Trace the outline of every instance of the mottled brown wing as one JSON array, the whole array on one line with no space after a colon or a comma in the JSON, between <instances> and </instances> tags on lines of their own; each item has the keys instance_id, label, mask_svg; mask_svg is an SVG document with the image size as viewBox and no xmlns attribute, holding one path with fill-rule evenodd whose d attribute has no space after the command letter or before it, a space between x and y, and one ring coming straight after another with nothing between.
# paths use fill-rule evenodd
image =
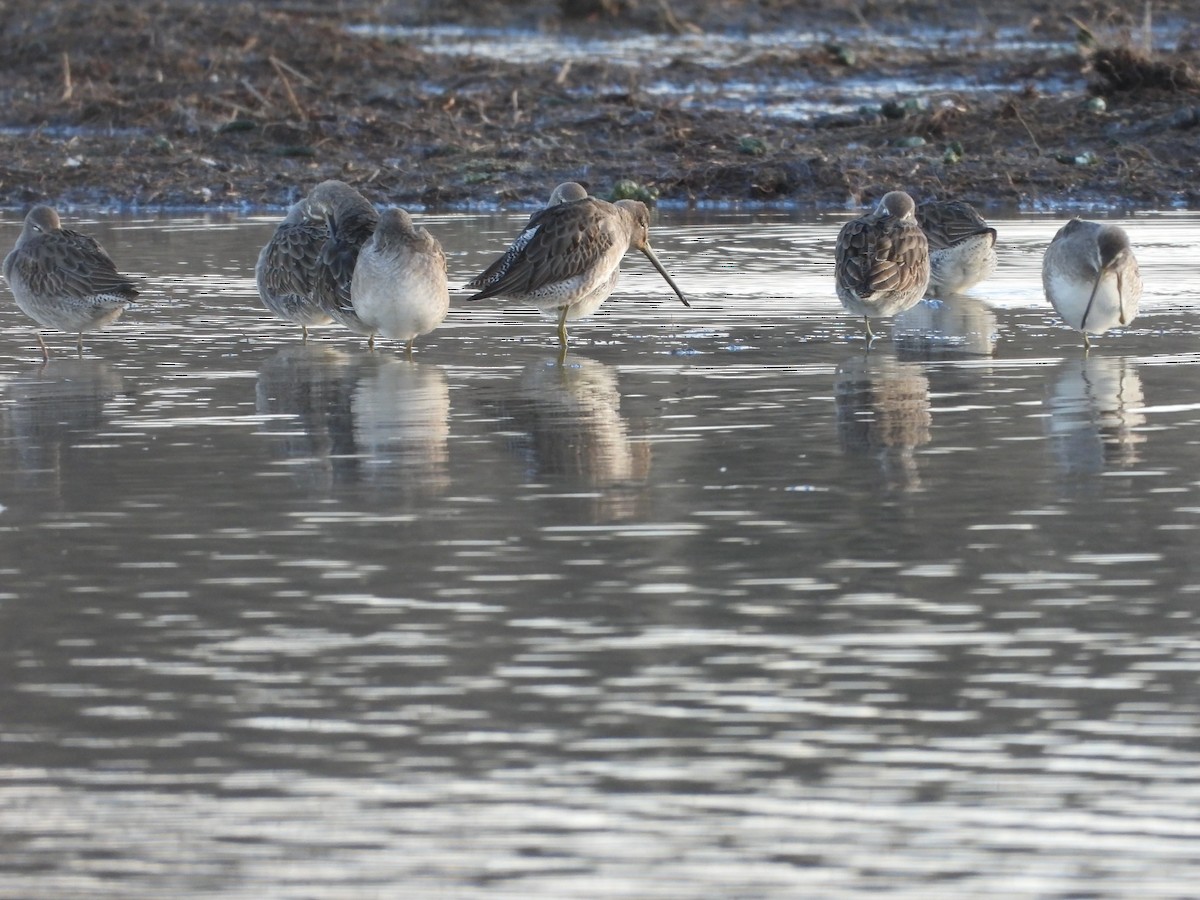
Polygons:
<instances>
[{"instance_id":1,"label":"mottled brown wing","mask_svg":"<svg viewBox=\"0 0 1200 900\"><path fill-rule=\"evenodd\" d=\"M530 241L537 235L539 229L534 221L540 213L535 213L525 228L504 253L480 274L466 283L466 287L481 291L468 299L473 300L494 296L499 292L490 290L507 275L521 257Z\"/></svg>"},{"instance_id":2,"label":"mottled brown wing","mask_svg":"<svg viewBox=\"0 0 1200 900\"><path fill-rule=\"evenodd\" d=\"M884 225L876 246L875 260L871 268L871 283L874 291L906 290L926 283L929 275L928 252L928 242L920 226L912 221L889 220Z\"/></svg>"},{"instance_id":3,"label":"mottled brown wing","mask_svg":"<svg viewBox=\"0 0 1200 900\"><path fill-rule=\"evenodd\" d=\"M337 224L336 229L330 233L319 254L319 263L314 288L314 297L323 308L334 313L354 312L351 297L351 284L354 270L361 248L373 233L377 218L369 215L352 215Z\"/></svg>"},{"instance_id":4,"label":"mottled brown wing","mask_svg":"<svg viewBox=\"0 0 1200 900\"><path fill-rule=\"evenodd\" d=\"M139 294L134 282L118 273L113 261L97 241L89 236L66 229L43 235L40 239L29 243L15 261L15 266L34 293L52 296L70 297L83 299L99 295L120 297L131 301Z\"/></svg>"},{"instance_id":5,"label":"mottled brown wing","mask_svg":"<svg viewBox=\"0 0 1200 900\"><path fill-rule=\"evenodd\" d=\"M930 250L944 249L976 235L990 233L994 238L996 233L970 204L960 201L935 201L921 204L917 209L917 221L924 231L928 240Z\"/></svg>"},{"instance_id":6,"label":"mottled brown wing","mask_svg":"<svg viewBox=\"0 0 1200 900\"><path fill-rule=\"evenodd\" d=\"M876 223L861 217L845 224L839 233L835 251L835 273L839 285L861 297L869 296L873 291L870 280L871 259L874 253Z\"/></svg>"},{"instance_id":7,"label":"mottled brown wing","mask_svg":"<svg viewBox=\"0 0 1200 900\"><path fill-rule=\"evenodd\" d=\"M509 294L524 295L546 286L583 274L616 245L619 239L612 222L613 213L591 198L546 208L532 218L529 224L505 254L467 286L482 289L468 300L485 299Z\"/></svg>"},{"instance_id":8,"label":"mottled brown wing","mask_svg":"<svg viewBox=\"0 0 1200 900\"><path fill-rule=\"evenodd\" d=\"M321 223L282 224L276 231L267 248L261 272L261 285L272 296L311 296L322 249L328 236L327 228Z\"/></svg>"},{"instance_id":9,"label":"mottled brown wing","mask_svg":"<svg viewBox=\"0 0 1200 900\"><path fill-rule=\"evenodd\" d=\"M928 245L921 227L910 221L884 220L880 221L864 218L846 224L839 235L835 255L839 284L865 299L878 292L900 290L928 277L927 263Z\"/></svg>"}]
</instances>

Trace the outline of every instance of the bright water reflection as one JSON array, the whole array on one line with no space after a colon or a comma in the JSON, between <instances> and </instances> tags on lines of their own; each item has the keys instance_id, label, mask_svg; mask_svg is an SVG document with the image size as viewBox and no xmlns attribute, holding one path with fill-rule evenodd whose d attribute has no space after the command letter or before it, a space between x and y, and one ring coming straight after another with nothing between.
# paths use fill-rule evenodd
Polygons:
<instances>
[{"instance_id":1,"label":"bright water reflection","mask_svg":"<svg viewBox=\"0 0 1200 900\"><path fill-rule=\"evenodd\" d=\"M1146 215L1127 220L1148 284L1141 318L1087 355L1040 298L1039 256L1058 219L1000 220L1000 270L974 294L906 313L870 351L832 296L829 261L840 216L661 212L654 233L659 256L697 303L683 310L648 265L630 257L618 296L590 323L578 324L566 368L554 365L554 326L530 310L457 302L445 326L419 343L414 361L327 329L305 345L257 306L251 268L269 220L85 220L123 266L148 280L148 302L72 359L69 338L50 338L59 355L41 367L29 328L9 300L0 309L0 612L4 779L0 786L2 896L836 897L886 890L895 896L1187 896L1200 878L1200 728L1196 445L1197 287L1185 268L1198 249L1193 215ZM480 270L525 215L426 216L447 247L456 284ZM11 214L0 222L0 245L10 246L19 226Z\"/></svg>"}]
</instances>

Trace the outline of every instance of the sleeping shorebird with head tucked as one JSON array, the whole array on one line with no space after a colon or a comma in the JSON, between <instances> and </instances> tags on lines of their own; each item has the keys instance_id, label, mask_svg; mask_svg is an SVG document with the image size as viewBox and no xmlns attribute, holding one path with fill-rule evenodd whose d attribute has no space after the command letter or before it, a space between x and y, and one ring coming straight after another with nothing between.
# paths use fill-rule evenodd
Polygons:
<instances>
[{"instance_id":1,"label":"sleeping shorebird with head tucked","mask_svg":"<svg viewBox=\"0 0 1200 900\"><path fill-rule=\"evenodd\" d=\"M627 199L612 203L589 197L552 204L533 216L506 252L466 286L477 291L469 300L503 298L528 303L557 318L561 354L567 353L567 321L591 315L616 288L622 259L629 250L638 249L648 258L686 307L691 305L656 256L649 243L649 210L643 203Z\"/></svg>"},{"instance_id":2,"label":"sleeping shorebird with head tucked","mask_svg":"<svg viewBox=\"0 0 1200 900\"><path fill-rule=\"evenodd\" d=\"M994 271L997 260L995 249L997 234L970 204L962 201L928 201L917 206L916 219L927 237L930 260L930 278L926 293L938 297L960 293L985 279Z\"/></svg>"},{"instance_id":3,"label":"sleeping shorebird with head tucked","mask_svg":"<svg viewBox=\"0 0 1200 900\"><path fill-rule=\"evenodd\" d=\"M42 327L78 334L77 351L82 354L82 334L112 324L130 306L139 293L133 281L119 274L112 259L96 240L86 235L62 228L58 213L50 206L38 205L29 210L13 250L3 260L3 273L20 309ZM45 360L49 360L49 350L39 331L35 332Z\"/></svg>"},{"instance_id":4,"label":"sleeping shorebird with head tucked","mask_svg":"<svg viewBox=\"0 0 1200 900\"><path fill-rule=\"evenodd\" d=\"M405 342L405 355L411 355L415 338L436 328L444 319L449 308L449 296L446 259L439 242L423 227L415 227L408 212L398 208L389 208L383 212L373 234L361 247L353 273L350 294L355 317L370 330L369 346L373 346L376 334Z\"/></svg>"},{"instance_id":5,"label":"sleeping shorebird with head tucked","mask_svg":"<svg viewBox=\"0 0 1200 900\"><path fill-rule=\"evenodd\" d=\"M308 327L328 324L334 320L323 310L314 295L320 253L328 237L328 230L323 220L310 217L306 200L292 205L267 244L262 248L255 269L257 289L264 305L276 316L301 327L303 339L307 339Z\"/></svg>"},{"instance_id":6,"label":"sleeping shorebird with head tucked","mask_svg":"<svg viewBox=\"0 0 1200 900\"><path fill-rule=\"evenodd\" d=\"M1118 325L1129 325L1138 314L1142 285L1139 269L1126 232L1118 226L1097 223L1076 218L1071 220L1056 233L1044 255L1042 275L1045 294L1067 325L1083 334L1085 348L1091 348L1090 334L1101 334Z\"/></svg>"},{"instance_id":7,"label":"sleeping shorebird with head tucked","mask_svg":"<svg viewBox=\"0 0 1200 900\"><path fill-rule=\"evenodd\" d=\"M923 297L930 275L928 241L916 221L914 200L904 191L891 191L884 195L874 210L845 224L839 233L835 250L835 278L838 297L847 311L864 318L869 341L875 337L870 325L870 318L892 316L913 306Z\"/></svg>"},{"instance_id":8,"label":"sleeping shorebird with head tucked","mask_svg":"<svg viewBox=\"0 0 1200 900\"><path fill-rule=\"evenodd\" d=\"M351 287L354 271L361 248L371 236L379 220L379 215L374 206L353 188L343 182L331 180L318 184L304 201L306 215L312 219L324 221L328 234L318 256L313 296L320 308L337 322L358 334L373 335L372 327L363 322L355 313L351 295Z\"/></svg>"}]
</instances>

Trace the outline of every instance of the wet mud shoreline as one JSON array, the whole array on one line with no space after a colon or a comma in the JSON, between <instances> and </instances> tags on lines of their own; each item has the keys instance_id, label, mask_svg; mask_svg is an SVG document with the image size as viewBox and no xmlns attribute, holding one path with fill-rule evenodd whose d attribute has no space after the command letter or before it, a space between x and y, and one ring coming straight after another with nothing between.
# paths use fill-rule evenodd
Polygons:
<instances>
[{"instance_id":1,"label":"wet mud shoreline","mask_svg":"<svg viewBox=\"0 0 1200 900\"><path fill-rule=\"evenodd\" d=\"M895 186L923 197L961 197L987 208L1155 208L1200 206L1192 165L1200 132L1200 96L1194 35L1168 24L1186 13L1181 3L1155 3L1156 22L1176 38L1146 55L1138 47L1140 21L1123 19L1106 4L958 4L951 10L918 0L890 4L886 18L859 4L698 2L424 3L204 3L173 0L139 3L9 1L0 8L0 206L19 210L37 202L104 208L278 209L324 178L345 179L374 201L428 209L535 204L557 182L573 178L603 197L622 181L629 192L671 203L759 203L835 209L869 202ZM348 26L457 24L472 27L537 29L567 37L641 33L691 36L811 28L816 21L830 38L800 48L770 46L720 66L675 55L654 72L597 59L536 63L429 53L407 38L350 33ZM712 108L648 89L654 78L798 84L835 94L847 78L897 80L933 71L949 87L836 114L796 120L735 108ZM978 35L975 40L889 43L887 37L928 22ZM997 90L956 91L963 82L996 84ZM1001 33L1027 35L1029 42L992 40Z\"/></svg>"}]
</instances>

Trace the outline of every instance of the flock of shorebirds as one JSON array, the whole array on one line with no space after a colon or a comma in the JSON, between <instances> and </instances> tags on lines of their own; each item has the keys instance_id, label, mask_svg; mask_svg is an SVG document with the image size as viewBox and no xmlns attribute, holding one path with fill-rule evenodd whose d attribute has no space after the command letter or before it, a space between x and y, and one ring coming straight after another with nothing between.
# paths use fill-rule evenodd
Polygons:
<instances>
[{"instance_id":1,"label":"flock of shorebirds","mask_svg":"<svg viewBox=\"0 0 1200 900\"><path fill-rule=\"evenodd\" d=\"M255 277L262 302L273 314L302 328L336 322L374 342L377 335L403 342L410 355L416 338L437 328L451 306L446 259L438 240L399 207L380 212L351 186L339 181L324 181L291 207L258 258ZM535 213L505 252L465 286L476 291L468 300L500 298L531 305L557 318L560 358L567 352L567 322L591 314L615 291L623 256L634 248L644 253L685 306L690 303L650 248L648 207L631 199L612 203L589 196L582 186L571 181L555 187L546 207ZM996 266L996 232L967 202L937 201L917 205L905 191L891 191L870 212L843 225L837 238L834 271L837 295L847 311L864 319L869 340L875 338L869 320L901 313L928 295L943 296L963 291L989 276ZM62 227L55 209L41 204L30 210L14 248L3 261L3 273L20 309L41 327L76 334L82 350L82 334L113 323L139 294L135 282L120 275L112 259L94 238ZM1043 256L1043 285L1047 297L1063 320L1085 338L1131 322L1137 314L1142 284L1127 234L1118 226L1072 219L1057 232ZM44 359L50 350L37 332Z\"/></svg>"}]
</instances>

